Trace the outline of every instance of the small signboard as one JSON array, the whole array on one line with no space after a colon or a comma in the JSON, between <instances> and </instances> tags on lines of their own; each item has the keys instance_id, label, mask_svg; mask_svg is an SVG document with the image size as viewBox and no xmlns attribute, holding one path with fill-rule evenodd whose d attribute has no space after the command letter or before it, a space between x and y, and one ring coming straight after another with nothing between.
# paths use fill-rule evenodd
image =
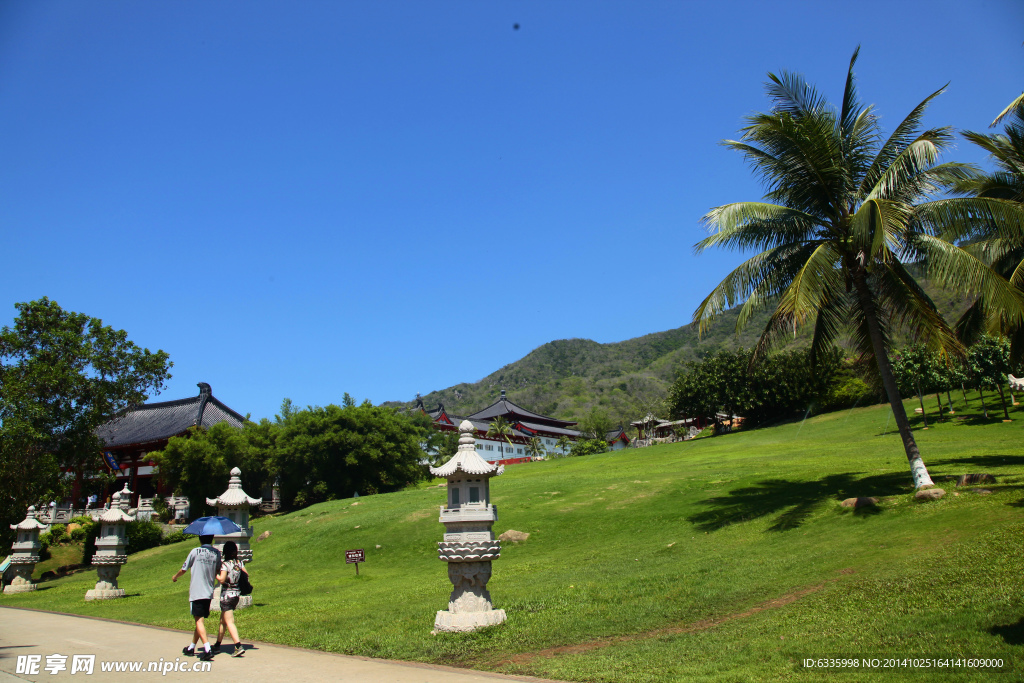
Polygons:
<instances>
[{"instance_id":1,"label":"small signboard","mask_svg":"<svg viewBox=\"0 0 1024 683\"><path fill-rule=\"evenodd\" d=\"M346 564L356 564L356 575L358 576L359 573L358 564L366 561L365 560L364 549L355 549L353 550L346 550L345 554Z\"/></svg>"}]
</instances>

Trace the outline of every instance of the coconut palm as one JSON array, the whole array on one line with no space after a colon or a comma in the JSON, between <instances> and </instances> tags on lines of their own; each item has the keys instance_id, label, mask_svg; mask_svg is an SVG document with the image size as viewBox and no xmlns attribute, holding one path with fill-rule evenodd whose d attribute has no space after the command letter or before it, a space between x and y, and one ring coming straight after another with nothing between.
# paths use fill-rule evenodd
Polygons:
<instances>
[{"instance_id":1,"label":"coconut palm","mask_svg":"<svg viewBox=\"0 0 1024 683\"><path fill-rule=\"evenodd\" d=\"M539 437L531 437L526 444L526 451L529 456L534 459L543 459L547 453Z\"/></svg>"},{"instance_id":2,"label":"coconut palm","mask_svg":"<svg viewBox=\"0 0 1024 683\"><path fill-rule=\"evenodd\" d=\"M1024 222L1024 94L1009 105L991 125L1007 119L1003 133L989 134L966 131L964 137L988 152L996 167L995 172L987 173L975 169L950 184L952 194L978 198L1003 209L1007 215L1018 214L1017 220L962 222L947 234L948 239L964 241L967 248L989 263L994 270L1008 279L1019 289L1024 289L1024 230L1019 229ZM1024 327L1012 324L1002 312L983 297L979 297L956 324L962 341L973 344L985 333L1006 334L1011 341L1011 358L1016 362L1024 358Z\"/></svg>"},{"instance_id":3,"label":"coconut palm","mask_svg":"<svg viewBox=\"0 0 1024 683\"><path fill-rule=\"evenodd\" d=\"M765 201L733 203L713 208L703 219L711 234L694 247L698 253L715 246L759 252L730 273L699 306L693 317L702 333L717 314L741 302L737 330L758 310L772 310L751 362L756 364L779 340L794 334L799 324L813 324L812 360L847 330L860 351L874 356L906 451L915 487L933 485L912 434L889 360L890 341L896 328L910 330L939 352L962 357L963 347L904 264L909 261L926 261L931 276L965 290L981 292L1011 315L1024 315L1024 304L1005 280L996 275L974 255L935 236L936 226L948 227L966 207L949 206L923 218L914 205L937 190L942 183L965 177L970 168L959 164L936 164L939 153L954 141L948 128L921 130L920 122L928 105L943 89L928 96L884 139L872 107L862 105L857 94L853 69L858 55L855 50L849 66L841 107L835 108L798 74L770 74L766 89L773 106L770 111L749 116L740 139L722 143L742 154L766 186ZM971 198L946 201L975 202Z\"/></svg>"},{"instance_id":4,"label":"coconut palm","mask_svg":"<svg viewBox=\"0 0 1024 683\"><path fill-rule=\"evenodd\" d=\"M514 430L512 426L504 416L499 415L492 420L488 428L487 436L497 438L499 442L499 452L501 455L501 459L503 459L503 447L502 440L508 443L511 449L512 443L508 436L513 434Z\"/></svg>"}]
</instances>

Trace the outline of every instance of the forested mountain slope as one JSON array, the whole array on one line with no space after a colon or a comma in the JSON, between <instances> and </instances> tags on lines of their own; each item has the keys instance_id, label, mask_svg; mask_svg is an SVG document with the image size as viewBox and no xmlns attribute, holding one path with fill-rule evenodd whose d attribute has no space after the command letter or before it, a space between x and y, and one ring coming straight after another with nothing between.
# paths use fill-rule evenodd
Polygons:
<instances>
[{"instance_id":1,"label":"forested mountain slope","mask_svg":"<svg viewBox=\"0 0 1024 683\"><path fill-rule=\"evenodd\" d=\"M617 424L639 419L649 411L662 412L659 405L681 364L686 361L700 359L719 350L753 346L765 325L767 313L758 314L738 335L734 332L739 309L732 309L720 316L701 339L692 324L619 342L603 344L586 339L566 339L549 342L476 382L460 384L426 394L421 398L429 410L442 402L450 414L466 415L481 409L496 400L501 389L505 389L510 400L530 410L564 419L578 420L595 407L604 412ZM950 295L923 279L923 285L947 320L955 321L966 305L962 298ZM810 329L804 328L790 344L800 345L809 343ZM384 404L404 409L414 407L415 401L391 401Z\"/></svg>"}]
</instances>

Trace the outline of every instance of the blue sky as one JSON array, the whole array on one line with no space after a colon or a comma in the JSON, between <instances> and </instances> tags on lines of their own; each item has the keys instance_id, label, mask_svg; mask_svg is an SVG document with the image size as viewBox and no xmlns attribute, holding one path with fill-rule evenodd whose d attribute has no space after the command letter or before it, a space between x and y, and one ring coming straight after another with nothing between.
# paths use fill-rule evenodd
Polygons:
<instances>
[{"instance_id":1,"label":"blue sky","mask_svg":"<svg viewBox=\"0 0 1024 683\"><path fill-rule=\"evenodd\" d=\"M4 255L0 278L0 325L13 321L15 303L45 296L125 330L136 343L171 353L174 377L160 399L190 397L203 380L229 405L256 418L273 416L285 396L301 405L340 402L343 392L374 401L399 400L484 376L553 339L581 337L609 343L686 324L703 295L740 259L735 253L693 255L691 246L704 235L698 221L711 206L762 196L741 159L717 143L736 134L744 115L767 107L762 86L767 71L796 70L838 101L850 54L862 44L857 71L862 99L876 105L888 131L923 98L949 81L949 89L929 110L926 125L982 130L1024 86L1024 3L1014 0L963 2L365 2L55 2L0 1L0 226ZM983 163L984 157L962 141L948 158Z\"/></svg>"}]
</instances>

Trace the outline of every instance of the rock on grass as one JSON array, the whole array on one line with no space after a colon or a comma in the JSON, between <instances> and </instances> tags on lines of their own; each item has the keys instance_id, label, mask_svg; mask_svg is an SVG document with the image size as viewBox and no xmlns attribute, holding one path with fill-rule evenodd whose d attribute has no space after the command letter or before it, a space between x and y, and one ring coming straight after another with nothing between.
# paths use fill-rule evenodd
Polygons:
<instances>
[{"instance_id":1,"label":"rock on grass","mask_svg":"<svg viewBox=\"0 0 1024 683\"><path fill-rule=\"evenodd\" d=\"M920 490L915 493L915 499L920 500L937 500L941 498L945 495L945 491L940 488L932 488L930 489Z\"/></svg>"}]
</instances>

